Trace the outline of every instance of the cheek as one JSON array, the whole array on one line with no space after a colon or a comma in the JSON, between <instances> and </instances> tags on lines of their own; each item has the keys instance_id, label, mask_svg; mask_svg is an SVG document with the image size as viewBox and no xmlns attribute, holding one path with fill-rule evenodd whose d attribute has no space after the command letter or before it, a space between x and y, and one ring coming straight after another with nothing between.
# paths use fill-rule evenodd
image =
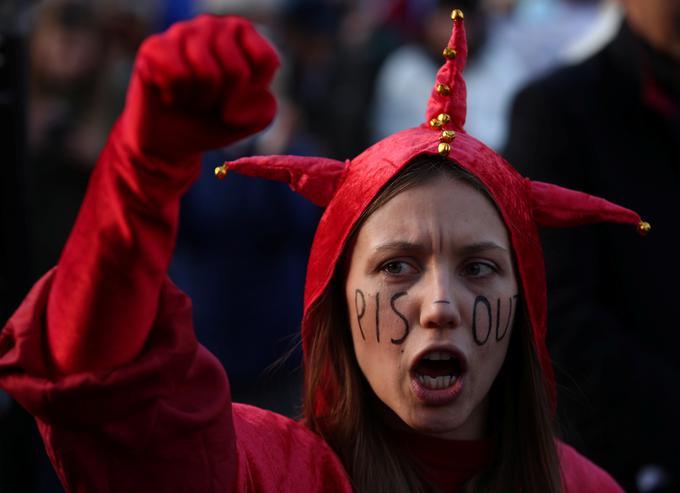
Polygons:
<instances>
[{"instance_id":1,"label":"cheek","mask_svg":"<svg viewBox=\"0 0 680 493\"><path fill-rule=\"evenodd\" d=\"M506 357L510 339L512 332L512 327L510 327L505 338L499 341L493 340L486 344L477 348L477 353L482 370L486 373L491 373L495 379L495 374L499 371Z\"/></svg>"},{"instance_id":2,"label":"cheek","mask_svg":"<svg viewBox=\"0 0 680 493\"><path fill-rule=\"evenodd\" d=\"M493 298L488 298L481 296L476 297L469 312L473 343L474 363L477 367L475 388L479 393L486 394L495 380L504 362L507 352L516 314L518 299L517 295L506 295Z\"/></svg>"},{"instance_id":3,"label":"cheek","mask_svg":"<svg viewBox=\"0 0 680 493\"><path fill-rule=\"evenodd\" d=\"M352 331L352 336L354 341L355 347L363 341L366 341L366 333L364 328L368 307L368 301L366 293L360 289L353 289L347 291L347 299L349 318Z\"/></svg>"},{"instance_id":4,"label":"cheek","mask_svg":"<svg viewBox=\"0 0 680 493\"><path fill-rule=\"evenodd\" d=\"M359 366L376 393L380 393L378 388L388 385L390 373L398 373L401 364L402 344L408 334L409 325L406 318L396 312L397 302L403 295L379 292L371 293L358 288L348 292L348 311L355 352Z\"/></svg>"},{"instance_id":5,"label":"cheek","mask_svg":"<svg viewBox=\"0 0 680 493\"><path fill-rule=\"evenodd\" d=\"M506 340L509 336L516 314L517 305L518 299L518 295L503 295L495 297L489 297L482 295L478 295L473 300L469 311L467 315L475 344L481 347L492 347Z\"/></svg>"},{"instance_id":6,"label":"cheek","mask_svg":"<svg viewBox=\"0 0 680 493\"><path fill-rule=\"evenodd\" d=\"M348 312L354 343L359 344L373 342L386 345L399 346L404 343L410 332L411 328L409 320L404 314L409 302L407 291L398 291L394 292L384 291L369 292L362 289L356 288L347 291Z\"/></svg>"}]
</instances>

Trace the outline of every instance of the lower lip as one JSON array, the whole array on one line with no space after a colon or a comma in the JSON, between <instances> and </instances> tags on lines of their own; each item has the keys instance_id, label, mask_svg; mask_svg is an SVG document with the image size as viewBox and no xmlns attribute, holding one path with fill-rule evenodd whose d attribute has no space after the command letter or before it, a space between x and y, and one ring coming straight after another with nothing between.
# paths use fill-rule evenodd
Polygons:
<instances>
[{"instance_id":1,"label":"lower lip","mask_svg":"<svg viewBox=\"0 0 680 493\"><path fill-rule=\"evenodd\" d=\"M447 405L455 401L462 391L464 374L459 375L454 384L448 388L438 389L431 389L424 386L413 373L411 376L411 388L416 397L426 405L435 406L442 406Z\"/></svg>"}]
</instances>

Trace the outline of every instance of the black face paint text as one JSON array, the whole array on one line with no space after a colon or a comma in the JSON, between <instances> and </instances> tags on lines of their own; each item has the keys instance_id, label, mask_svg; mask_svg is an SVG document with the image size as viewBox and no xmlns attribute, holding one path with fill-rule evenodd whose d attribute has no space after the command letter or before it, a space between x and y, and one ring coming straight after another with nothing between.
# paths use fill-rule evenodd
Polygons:
<instances>
[{"instance_id":1,"label":"black face paint text","mask_svg":"<svg viewBox=\"0 0 680 493\"><path fill-rule=\"evenodd\" d=\"M480 346L485 344L488 340L494 325L494 316L491 303L485 296L479 295L475 299L473 307L472 319L472 331L475 342ZM501 298L497 298L495 320L495 339L498 343L505 337L512 323L513 317L513 304L516 308L517 294L508 298L508 313L504 328L501 331L501 313L502 303ZM477 322L477 316L480 305L484 307L487 314L488 324L485 331L480 332L480 328Z\"/></svg>"},{"instance_id":2,"label":"black face paint text","mask_svg":"<svg viewBox=\"0 0 680 493\"><path fill-rule=\"evenodd\" d=\"M410 331L410 326L408 321L404 315L395 307L395 302L400 298L407 295L407 291L403 291L394 294L390 299L390 306L393 312L400 318L404 325L403 335L397 339L390 338L391 342L396 345L400 345L404 342ZM357 321L362 339L366 340L363 324L363 319L366 314L367 307L366 296L362 290L356 288L355 293L355 305ZM376 303L375 314L375 329L376 341L380 343L380 292L377 292L375 296Z\"/></svg>"}]
</instances>

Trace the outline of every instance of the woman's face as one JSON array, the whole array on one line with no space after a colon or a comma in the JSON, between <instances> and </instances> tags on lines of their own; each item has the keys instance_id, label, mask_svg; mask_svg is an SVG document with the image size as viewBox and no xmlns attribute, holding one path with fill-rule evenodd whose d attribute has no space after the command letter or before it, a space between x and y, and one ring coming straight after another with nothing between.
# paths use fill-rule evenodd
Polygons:
<instances>
[{"instance_id":1,"label":"woman's face","mask_svg":"<svg viewBox=\"0 0 680 493\"><path fill-rule=\"evenodd\" d=\"M446 177L441 177L400 193L371 215L360 229L352 251L345 291L356 357L364 375L378 398L414 430L446 438L473 439L483 436L489 390L504 360L518 303L518 289L507 231L494 206L478 191L466 184Z\"/></svg>"}]
</instances>

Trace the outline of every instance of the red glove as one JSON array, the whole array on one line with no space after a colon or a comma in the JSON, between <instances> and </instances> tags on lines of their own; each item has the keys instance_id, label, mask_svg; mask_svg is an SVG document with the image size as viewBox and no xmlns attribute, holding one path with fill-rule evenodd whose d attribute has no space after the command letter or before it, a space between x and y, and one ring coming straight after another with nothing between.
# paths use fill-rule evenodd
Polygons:
<instances>
[{"instance_id":1,"label":"red glove","mask_svg":"<svg viewBox=\"0 0 680 493\"><path fill-rule=\"evenodd\" d=\"M83 205L60 260L48 304L47 319L48 346L55 369L61 374L114 368L131 360L140 352L151 328L156 313L160 289L168 267L175 241L180 197L198 173L201 151L226 145L261 129L271 121L275 111L275 101L267 88L279 62L276 53L245 19L203 16L174 26L165 33L150 37L139 50L123 113L113 130L92 177Z\"/></svg>"},{"instance_id":2,"label":"red glove","mask_svg":"<svg viewBox=\"0 0 680 493\"><path fill-rule=\"evenodd\" d=\"M172 161L193 157L206 150L224 146L264 128L274 117L275 103L267 88L278 65L278 59L275 53L246 20L233 17L204 16L192 21L177 24L161 35L152 36L144 42L139 51L129 89L122 127L123 139L135 152Z\"/></svg>"}]
</instances>

